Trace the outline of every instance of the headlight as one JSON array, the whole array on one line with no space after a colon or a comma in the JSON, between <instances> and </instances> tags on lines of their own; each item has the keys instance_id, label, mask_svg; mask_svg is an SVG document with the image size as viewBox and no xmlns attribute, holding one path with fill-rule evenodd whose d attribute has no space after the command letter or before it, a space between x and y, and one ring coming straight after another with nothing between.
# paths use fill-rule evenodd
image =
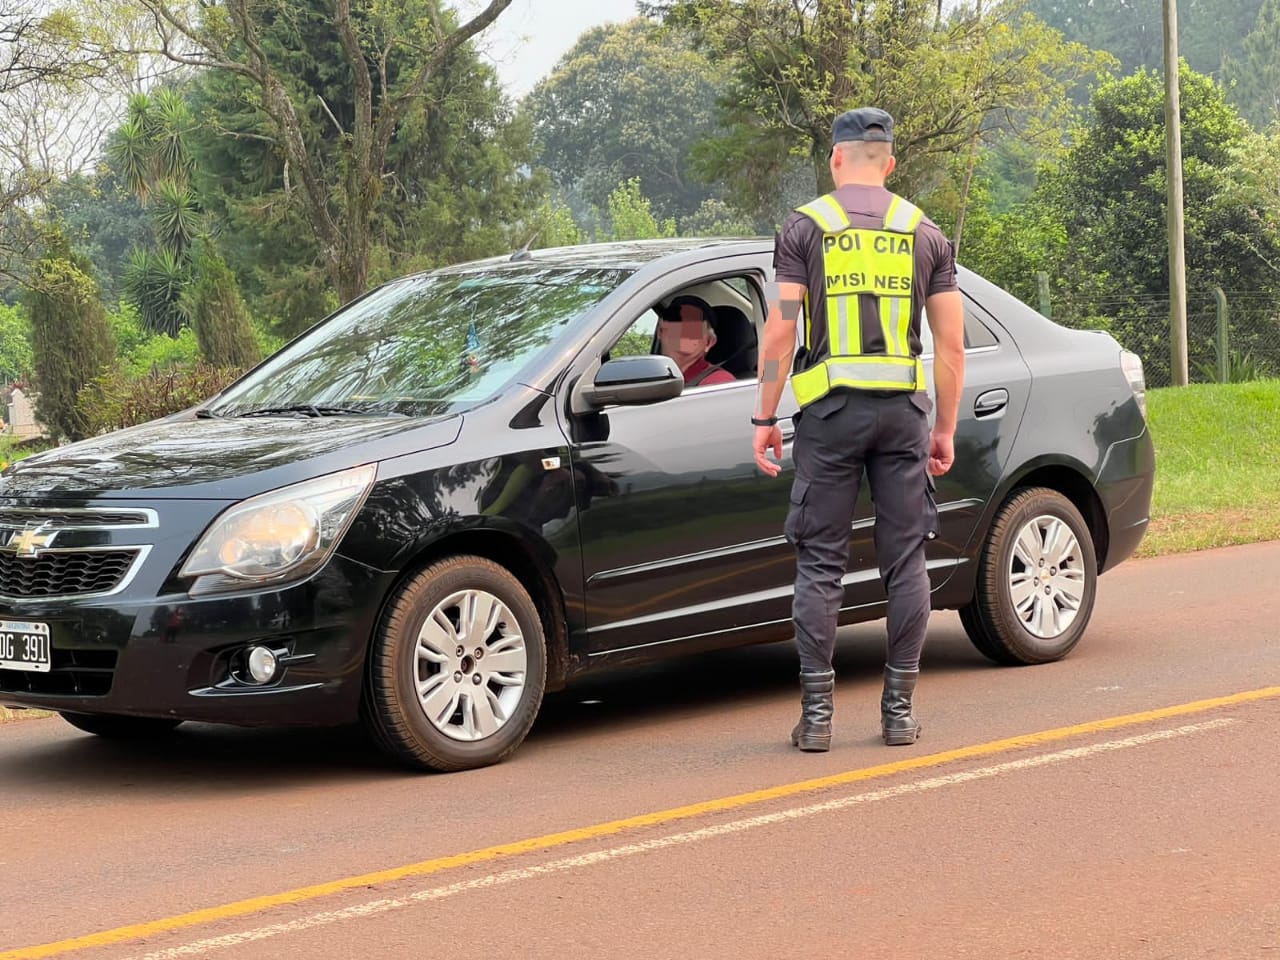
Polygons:
<instances>
[{"instance_id":1,"label":"headlight","mask_svg":"<svg viewBox=\"0 0 1280 960\"><path fill-rule=\"evenodd\" d=\"M196 578L189 592L193 595L221 591L243 589L300 579L320 568L329 558L366 497L377 473L374 465L366 465L339 473L311 480L246 500L220 515L202 538L180 572L181 577Z\"/></svg>"}]
</instances>

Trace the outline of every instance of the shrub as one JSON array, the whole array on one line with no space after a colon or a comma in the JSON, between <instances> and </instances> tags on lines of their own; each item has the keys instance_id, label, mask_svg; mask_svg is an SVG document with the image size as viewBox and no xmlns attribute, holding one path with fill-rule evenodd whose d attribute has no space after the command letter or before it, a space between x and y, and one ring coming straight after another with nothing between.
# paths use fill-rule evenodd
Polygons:
<instances>
[{"instance_id":1,"label":"shrub","mask_svg":"<svg viewBox=\"0 0 1280 960\"><path fill-rule=\"evenodd\" d=\"M230 384L242 371L237 368L216 367L199 362L191 364L177 364L164 369L155 367L145 375L135 376L120 368L98 377L81 390L78 399L79 408L93 435L152 421L200 404Z\"/></svg>"}]
</instances>

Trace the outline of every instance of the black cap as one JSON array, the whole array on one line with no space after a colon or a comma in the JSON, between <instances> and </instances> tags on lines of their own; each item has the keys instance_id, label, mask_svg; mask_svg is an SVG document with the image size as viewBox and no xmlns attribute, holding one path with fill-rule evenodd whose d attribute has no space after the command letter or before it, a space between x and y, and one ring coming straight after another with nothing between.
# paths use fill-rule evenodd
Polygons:
<instances>
[{"instance_id":1,"label":"black cap","mask_svg":"<svg viewBox=\"0 0 1280 960\"><path fill-rule=\"evenodd\" d=\"M870 141L893 142L893 119L890 114L877 108L866 107L847 111L834 119L832 130L832 145L848 141Z\"/></svg>"},{"instance_id":2,"label":"black cap","mask_svg":"<svg viewBox=\"0 0 1280 960\"><path fill-rule=\"evenodd\" d=\"M709 303L700 297L693 295L685 294L673 298L659 314L661 319L671 322L677 322L681 320L681 307L688 305L696 307L703 315L704 320L710 324L714 324L714 312Z\"/></svg>"}]
</instances>

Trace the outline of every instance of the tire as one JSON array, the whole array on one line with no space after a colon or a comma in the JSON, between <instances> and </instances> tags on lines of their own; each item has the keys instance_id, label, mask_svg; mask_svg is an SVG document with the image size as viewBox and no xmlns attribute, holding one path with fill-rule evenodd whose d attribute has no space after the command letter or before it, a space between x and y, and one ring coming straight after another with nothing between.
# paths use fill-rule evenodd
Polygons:
<instances>
[{"instance_id":1,"label":"tire","mask_svg":"<svg viewBox=\"0 0 1280 960\"><path fill-rule=\"evenodd\" d=\"M83 714L68 712L60 712L61 717L75 728L107 739L140 741L160 738L170 733L183 721L175 719L140 717L105 714Z\"/></svg>"},{"instance_id":2,"label":"tire","mask_svg":"<svg viewBox=\"0 0 1280 960\"><path fill-rule=\"evenodd\" d=\"M362 716L371 737L391 756L411 768L447 772L493 765L509 757L526 737L540 708L545 686L547 658L541 619L529 594L512 574L489 560L472 556L456 556L428 566L400 588L390 601L371 646Z\"/></svg>"},{"instance_id":3,"label":"tire","mask_svg":"<svg viewBox=\"0 0 1280 960\"><path fill-rule=\"evenodd\" d=\"M1077 508L1055 490L1038 487L1017 490L998 510L981 552L973 600L960 609L961 622L972 643L983 655L998 663L1013 665L1041 664L1062 659L1076 646L1087 628L1096 597L1097 565L1092 535Z\"/></svg>"}]
</instances>

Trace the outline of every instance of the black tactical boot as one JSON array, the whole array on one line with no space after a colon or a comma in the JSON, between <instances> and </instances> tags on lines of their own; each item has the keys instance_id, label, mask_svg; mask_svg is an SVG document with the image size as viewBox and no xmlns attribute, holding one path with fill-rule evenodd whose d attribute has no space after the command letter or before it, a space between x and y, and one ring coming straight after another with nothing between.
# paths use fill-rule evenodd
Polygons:
<instances>
[{"instance_id":1,"label":"black tactical boot","mask_svg":"<svg viewBox=\"0 0 1280 960\"><path fill-rule=\"evenodd\" d=\"M802 712L801 719L790 735L792 744L807 752L824 752L829 750L832 732L831 722L833 710L834 671L817 673L800 672L802 692Z\"/></svg>"},{"instance_id":2,"label":"black tactical boot","mask_svg":"<svg viewBox=\"0 0 1280 960\"><path fill-rule=\"evenodd\" d=\"M914 743L920 735L921 726L912 715L912 698L919 674L918 670L905 670L886 666L884 674L884 686L881 703L882 725L882 735L887 745L909 745Z\"/></svg>"}]
</instances>

